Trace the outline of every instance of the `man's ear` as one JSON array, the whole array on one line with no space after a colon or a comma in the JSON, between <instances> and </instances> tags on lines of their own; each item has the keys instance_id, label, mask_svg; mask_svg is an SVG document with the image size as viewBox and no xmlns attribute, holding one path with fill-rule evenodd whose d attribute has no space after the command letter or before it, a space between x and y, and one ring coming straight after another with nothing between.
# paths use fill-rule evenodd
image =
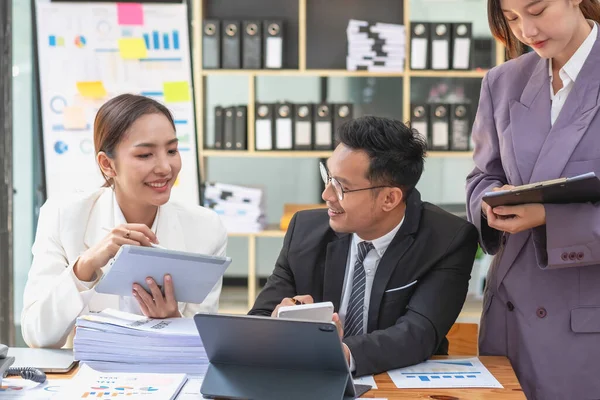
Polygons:
<instances>
[{"instance_id":1,"label":"man's ear","mask_svg":"<svg viewBox=\"0 0 600 400\"><path fill-rule=\"evenodd\" d=\"M97 162L103 174L108 178L114 178L116 175L116 171L115 167L114 162L105 152L101 151L97 154Z\"/></svg>"},{"instance_id":2,"label":"man's ear","mask_svg":"<svg viewBox=\"0 0 600 400\"><path fill-rule=\"evenodd\" d=\"M404 201L404 197L403 193L401 189L397 187L392 187L390 188L384 188L384 196L385 196L382 208L384 209L382 210L388 212L397 207Z\"/></svg>"}]
</instances>

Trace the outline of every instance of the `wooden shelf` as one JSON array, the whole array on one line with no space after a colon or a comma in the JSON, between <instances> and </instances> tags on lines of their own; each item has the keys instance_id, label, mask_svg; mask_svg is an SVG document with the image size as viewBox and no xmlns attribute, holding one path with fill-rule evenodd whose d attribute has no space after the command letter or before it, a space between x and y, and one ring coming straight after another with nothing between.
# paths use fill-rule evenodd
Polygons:
<instances>
[{"instance_id":1,"label":"wooden shelf","mask_svg":"<svg viewBox=\"0 0 600 400\"><path fill-rule=\"evenodd\" d=\"M228 233L228 236L233 237L254 237L281 238L285 236L286 231L281 230L278 225L269 225L266 229L260 232L252 233L238 233L234 232Z\"/></svg>"},{"instance_id":2,"label":"wooden shelf","mask_svg":"<svg viewBox=\"0 0 600 400\"><path fill-rule=\"evenodd\" d=\"M244 76L291 76L296 77L301 76L353 77L404 77L402 76L417 77L448 78L483 78L488 70L412 70L397 72L348 71L339 69L327 70L313 70L309 69L305 70L286 69L278 70L249 70L237 69L233 70L223 69L216 69L212 70L203 70L201 75L206 76L239 75Z\"/></svg>"},{"instance_id":3,"label":"wooden shelf","mask_svg":"<svg viewBox=\"0 0 600 400\"><path fill-rule=\"evenodd\" d=\"M199 156L214 157L245 157L268 158L266 157L275 158L325 158L330 157L333 151L235 151L213 150L202 150Z\"/></svg>"},{"instance_id":4,"label":"wooden shelf","mask_svg":"<svg viewBox=\"0 0 600 400\"><path fill-rule=\"evenodd\" d=\"M471 151L428 151L427 153L427 157L425 158L472 158L473 154Z\"/></svg>"},{"instance_id":5,"label":"wooden shelf","mask_svg":"<svg viewBox=\"0 0 600 400\"><path fill-rule=\"evenodd\" d=\"M241 315L245 315L249 312L249 308L245 306L238 306L240 307L223 308L219 308L218 313L220 314Z\"/></svg>"},{"instance_id":6,"label":"wooden shelf","mask_svg":"<svg viewBox=\"0 0 600 400\"><path fill-rule=\"evenodd\" d=\"M331 156L332 151L236 151L214 150L202 150L199 156L206 157L231 157L264 158L327 158ZM428 151L427 156L429 158L438 158L442 157L451 158L472 158L472 152L468 151Z\"/></svg>"},{"instance_id":7,"label":"wooden shelf","mask_svg":"<svg viewBox=\"0 0 600 400\"><path fill-rule=\"evenodd\" d=\"M470 70L468 71L450 70L439 71L435 70L411 70L406 73L411 77L421 77L444 78L483 78L488 71L489 70Z\"/></svg>"},{"instance_id":8,"label":"wooden shelf","mask_svg":"<svg viewBox=\"0 0 600 400\"><path fill-rule=\"evenodd\" d=\"M284 69L280 70L239 70L216 69L212 70L202 70L202 76L238 75L261 76L292 76L296 77L301 76L318 76L341 77L400 77L404 76L404 72L382 72L360 71L334 70L313 70L309 69L305 70Z\"/></svg>"}]
</instances>

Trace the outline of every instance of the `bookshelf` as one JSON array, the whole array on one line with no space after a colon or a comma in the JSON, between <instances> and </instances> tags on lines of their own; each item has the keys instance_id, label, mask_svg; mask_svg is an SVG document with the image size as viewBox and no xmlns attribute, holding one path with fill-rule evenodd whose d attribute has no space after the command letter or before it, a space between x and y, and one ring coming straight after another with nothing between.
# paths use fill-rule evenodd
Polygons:
<instances>
[{"instance_id":1,"label":"bookshelf","mask_svg":"<svg viewBox=\"0 0 600 400\"><path fill-rule=\"evenodd\" d=\"M369 0L350 2L343 0L329 0L325 2L318 0L192 0L192 50L195 104L198 123L197 139L200 174L204 182L207 175L207 158L328 158L332 151L256 151L254 147L255 135L255 102L257 98L257 79L264 77L392 78L402 80L402 93L398 93L401 118L407 122L410 118L411 90L411 78L451 78L482 79L488 70L449 71L413 70L409 69L410 41L410 0L378 0L376 7L384 10L373 11L373 3ZM315 10L320 7L329 8L330 17L334 7L348 8L345 13L355 12L355 18L387 22L382 15L389 19L385 12L401 16L394 23L404 24L406 32L405 66L403 71L391 72L348 71L342 68L322 68L329 60L320 60L318 54L327 54L327 49L312 49L311 45L324 27L315 26ZM264 19L279 11L282 17L289 17L293 20L286 28L287 41L291 41L289 48L294 54L286 54L283 64L294 68L276 70L252 70L202 69L202 23L204 19ZM207 114L206 103L206 79L217 76L235 77L247 80L248 95L247 102L247 150L241 151L212 150L204 149L205 137L205 118ZM232 308L225 306L219 311L230 313L246 313L253 304L258 293L257 259L257 240L264 238L283 238L285 233L276 226L269 226L266 230L256 233L231 233L230 237L246 238L248 242L248 266L247 305ZM428 158L471 158L473 152L441 151L428 151ZM505 51L501 44L496 41L495 64L504 63ZM325 12L316 19L321 25L329 17ZM259 17L261 8L267 15L263 18ZM346 51L346 42L337 44ZM344 21L337 21L336 30ZM328 45L318 42L321 47Z\"/></svg>"},{"instance_id":2,"label":"bookshelf","mask_svg":"<svg viewBox=\"0 0 600 400\"><path fill-rule=\"evenodd\" d=\"M290 157L303 158L327 158L332 155L332 151L253 151L255 150L244 151L210 150L203 150L203 156L208 157L255 157L259 158L272 157L277 157L286 158ZM468 151L429 151L427 157L430 158L446 157L455 158L472 158L472 152Z\"/></svg>"}]
</instances>

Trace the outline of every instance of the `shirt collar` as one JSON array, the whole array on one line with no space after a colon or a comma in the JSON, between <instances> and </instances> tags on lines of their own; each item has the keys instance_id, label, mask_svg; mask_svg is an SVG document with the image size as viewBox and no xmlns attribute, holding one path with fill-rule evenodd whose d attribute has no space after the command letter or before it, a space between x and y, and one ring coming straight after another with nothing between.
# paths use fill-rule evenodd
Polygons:
<instances>
[{"instance_id":1,"label":"shirt collar","mask_svg":"<svg viewBox=\"0 0 600 400\"><path fill-rule=\"evenodd\" d=\"M118 203L115 195L113 190L113 200L114 222L115 227L119 225L127 223L126 219ZM152 232L156 234L157 225L160 211L160 207L159 207L156 214L153 224L151 228Z\"/></svg>"},{"instance_id":2,"label":"shirt collar","mask_svg":"<svg viewBox=\"0 0 600 400\"><path fill-rule=\"evenodd\" d=\"M386 234L376 239L370 241L373 245L379 256L381 258L389 246L391 242L399 230L403 223L404 217L396 227ZM353 236L353 247L355 248L360 243L366 240L361 238L355 233Z\"/></svg>"},{"instance_id":3,"label":"shirt collar","mask_svg":"<svg viewBox=\"0 0 600 400\"><path fill-rule=\"evenodd\" d=\"M573 55L561 69L558 73L564 81L563 72L566 74L571 81L575 81L590 53L597 38L598 29L597 25L594 21L588 20L587 21L592 24L592 30L588 36ZM551 78L553 77L552 70L552 58L549 61L549 74Z\"/></svg>"}]
</instances>

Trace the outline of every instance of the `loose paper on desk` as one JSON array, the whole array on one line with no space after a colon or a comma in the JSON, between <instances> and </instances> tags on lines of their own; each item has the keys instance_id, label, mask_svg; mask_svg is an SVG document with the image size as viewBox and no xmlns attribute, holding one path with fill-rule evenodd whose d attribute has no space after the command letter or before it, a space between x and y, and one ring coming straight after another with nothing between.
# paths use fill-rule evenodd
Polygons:
<instances>
[{"instance_id":1,"label":"loose paper on desk","mask_svg":"<svg viewBox=\"0 0 600 400\"><path fill-rule=\"evenodd\" d=\"M0 388L0 399L3 400L7 399L14 400L18 399L37 400L61 400L65 398L65 389L70 383L70 381L65 379L53 380L48 380L44 383L41 384L27 380L10 378L12 379L3 379Z\"/></svg>"},{"instance_id":2,"label":"loose paper on desk","mask_svg":"<svg viewBox=\"0 0 600 400\"><path fill-rule=\"evenodd\" d=\"M356 384L368 385L372 387L372 389L378 389L378 388L374 379L373 375L369 375L371 376L365 376L358 378L353 379L355 385Z\"/></svg>"},{"instance_id":3,"label":"loose paper on desk","mask_svg":"<svg viewBox=\"0 0 600 400\"><path fill-rule=\"evenodd\" d=\"M160 374L138 373L105 373L96 371L92 369L87 365L83 365L78 373L72 380L72 384L68 387L68 391L63 398L73 399L88 398L105 398L120 397L149 399L174 400L187 379L186 374Z\"/></svg>"},{"instance_id":4,"label":"loose paper on desk","mask_svg":"<svg viewBox=\"0 0 600 400\"><path fill-rule=\"evenodd\" d=\"M188 380L175 400L202 400L203 396L200 391L203 382L204 376L198 375L188 375Z\"/></svg>"},{"instance_id":5,"label":"loose paper on desk","mask_svg":"<svg viewBox=\"0 0 600 400\"><path fill-rule=\"evenodd\" d=\"M388 371L389 376L397 387L401 389L406 388L504 388L479 360L480 359L476 358L435 360L429 360L423 363L409 367Z\"/></svg>"}]
</instances>

